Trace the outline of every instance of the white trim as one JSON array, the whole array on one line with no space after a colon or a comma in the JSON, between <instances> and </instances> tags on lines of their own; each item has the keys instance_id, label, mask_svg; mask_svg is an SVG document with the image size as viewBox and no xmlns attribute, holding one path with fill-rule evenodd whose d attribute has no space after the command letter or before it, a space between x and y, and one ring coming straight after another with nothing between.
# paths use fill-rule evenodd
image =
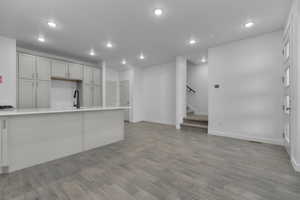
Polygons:
<instances>
[{"instance_id":1,"label":"white trim","mask_svg":"<svg viewBox=\"0 0 300 200\"><path fill-rule=\"evenodd\" d=\"M300 163L297 163L295 159L292 157L291 158L291 162L293 167L295 171L300 172Z\"/></svg>"},{"instance_id":2,"label":"white trim","mask_svg":"<svg viewBox=\"0 0 300 200\"><path fill-rule=\"evenodd\" d=\"M21 53L28 54L36 56L38 56L61 61L74 63L84 65L90 66L94 67L99 68L99 63L101 63L102 62L96 63L84 61L78 60L80 59L75 59L62 56L60 56L53 54L47 53L40 51L32 50L24 48L18 47L16 49L17 53Z\"/></svg>"},{"instance_id":3,"label":"white trim","mask_svg":"<svg viewBox=\"0 0 300 200\"><path fill-rule=\"evenodd\" d=\"M226 130L226 132L214 129L209 128L208 133L210 135L220 136L233 138L238 139L250 141L253 141L265 143L279 145L283 145L283 139L273 139L267 138L251 137L242 135L238 133L228 132Z\"/></svg>"}]
</instances>

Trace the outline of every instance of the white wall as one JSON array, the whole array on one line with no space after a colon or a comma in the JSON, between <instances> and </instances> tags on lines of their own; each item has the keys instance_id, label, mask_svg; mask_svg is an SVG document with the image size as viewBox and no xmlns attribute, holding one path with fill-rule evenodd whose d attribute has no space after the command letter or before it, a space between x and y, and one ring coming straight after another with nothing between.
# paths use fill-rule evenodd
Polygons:
<instances>
[{"instance_id":1,"label":"white wall","mask_svg":"<svg viewBox=\"0 0 300 200\"><path fill-rule=\"evenodd\" d=\"M143 76L144 74L142 69L138 67L133 67L133 83L132 88L133 92L132 97L132 121L135 122L139 122L144 120L144 116L143 107L144 103L143 96Z\"/></svg>"},{"instance_id":2,"label":"white wall","mask_svg":"<svg viewBox=\"0 0 300 200\"><path fill-rule=\"evenodd\" d=\"M176 115L176 128L179 129L180 129L180 125L183 121L183 118L186 117L186 102L187 102L186 97L186 93L187 73L187 61L186 57L184 57L178 56L180 57L176 57L176 64L175 83L175 91L176 97L175 95Z\"/></svg>"},{"instance_id":3,"label":"white wall","mask_svg":"<svg viewBox=\"0 0 300 200\"><path fill-rule=\"evenodd\" d=\"M133 69L127 69L129 70L121 71L119 73L119 82L122 81L126 80L129 81L129 104L131 108L133 104L133 79L134 73ZM129 117L129 121L133 122L133 116L132 109L129 110L129 111L125 113L126 116L128 112ZM119 93L120 95L120 90Z\"/></svg>"},{"instance_id":4,"label":"white wall","mask_svg":"<svg viewBox=\"0 0 300 200\"><path fill-rule=\"evenodd\" d=\"M187 92L187 105L191 107L195 113L195 114L202 115L208 115L208 63L200 64L196 65L189 62L188 64L187 71L187 83L190 87L196 91L196 93L191 93Z\"/></svg>"},{"instance_id":5,"label":"white wall","mask_svg":"<svg viewBox=\"0 0 300 200\"><path fill-rule=\"evenodd\" d=\"M281 102L283 95L283 90L281 82L283 59L281 53L282 32L278 31L253 38L238 41L209 49L209 133L214 134L279 144L282 144L282 130L283 132ZM214 89L214 84L221 84L219 89Z\"/></svg>"},{"instance_id":6,"label":"white wall","mask_svg":"<svg viewBox=\"0 0 300 200\"><path fill-rule=\"evenodd\" d=\"M77 87L77 83L73 81L53 80L51 82L51 96L51 108L58 108L73 107L73 97L74 91Z\"/></svg>"},{"instance_id":7,"label":"white wall","mask_svg":"<svg viewBox=\"0 0 300 200\"><path fill-rule=\"evenodd\" d=\"M147 121L160 123L167 124L175 124L175 105L176 107L175 95L176 91L175 90L176 83L175 76L176 78L175 69L175 63L170 63L161 65L148 67L143 70L143 108L144 116L143 120Z\"/></svg>"},{"instance_id":8,"label":"white wall","mask_svg":"<svg viewBox=\"0 0 300 200\"><path fill-rule=\"evenodd\" d=\"M17 86L16 85L16 41L15 39L11 39L5 38L0 36L0 74L3 78L3 83L0 83L0 105L11 105L15 107L16 107L16 90Z\"/></svg>"}]
</instances>

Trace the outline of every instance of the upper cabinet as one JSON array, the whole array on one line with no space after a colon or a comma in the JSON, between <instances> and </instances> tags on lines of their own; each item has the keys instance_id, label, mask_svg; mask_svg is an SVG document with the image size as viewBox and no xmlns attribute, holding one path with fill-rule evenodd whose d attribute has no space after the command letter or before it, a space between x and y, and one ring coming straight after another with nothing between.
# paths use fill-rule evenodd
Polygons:
<instances>
[{"instance_id":1,"label":"upper cabinet","mask_svg":"<svg viewBox=\"0 0 300 200\"><path fill-rule=\"evenodd\" d=\"M20 53L18 57L19 71L19 78L30 79L34 79L35 77L35 56L30 55L26 54L22 54Z\"/></svg>"},{"instance_id":2,"label":"upper cabinet","mask_svg":"<svg viewBox=\"0 0 300 200\"><path fill-rule=\"evenodd\" d=\"M51 76L55 78L69 79L74 80L82 80L83 78L83 66L79 64L62 62L62 61L53 60L52 63L52 72Z\"/></svg>"},{"instance_id":3,"label":"upper cabinet","mask_svg":"<svg viewBox=\"0 0 300 200\"><path fill-rule=\"evenodd\" d=\"M69 63L68 68L68 74L69 78L68 76L69 79L78 80L82 80L83 78L83 66L79 64Z\"/></svg>"},{"instance_id":4,"label":"upper cabinet","mask_svg":"<svg viewBox=\"0 0 300 200\"><path fill-rule=\"evenodd\" d=\"M39 80L50 80L51 78L51 60L46 58L41 57L37 57L36 60L36 79Z\"/></svg>"},{"instance_id":5,"label":"upper cabinet","mask_svg":"<svg viewBox=\"0 0 300 200\"><path fill-rule=\"evenodd\" d=\"M89 84L93 84L93 67L85 66L84 67L84 80L83 78L84 83Z\"/></svg>"},{"instance_id":6,"label":"upper cabinet","mask_svg":"<svg viewBox=\"0 0 300 200\"><path fill-rule=\"evenodd\" d=\"M92 84L99 85L101 84L101 71L100 69L88 66L84 66L84 83L88 84Z\"/></svg>"},{"instance_id":7,"label":"upper cabinet","mask_svg":"<svg viewBox=\"0 0 300 200\"><path fill-rule=\"evenodd\" d=\"M55 60L52 60L52 65L51 76L57 78L67 78L67 68L68 66L66 62L59 61Z\"/></svg>"}]
</instances>

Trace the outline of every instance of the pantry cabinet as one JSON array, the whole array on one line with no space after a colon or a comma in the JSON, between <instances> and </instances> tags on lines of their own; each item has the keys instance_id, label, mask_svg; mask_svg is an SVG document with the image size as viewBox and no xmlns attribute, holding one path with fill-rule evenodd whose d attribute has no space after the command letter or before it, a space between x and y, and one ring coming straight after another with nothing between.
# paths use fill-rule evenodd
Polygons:
<instances>
[{"instance_id":1,"label":"pantry cabinet","mask_svg":"<svg viewBox=\"0 0 300 200\"><path fill-rule=\"evenodd\" d=\"M88 66L84 66L84 78L83 82L86 84L100 85L101 83L101 71L100 69Z\"/></svg>"},{"instance_id":2,"label":"pantry cabinet","mask_svg":"<svg viewBox=\"0 0 300 200\"><path fill-rule=\"evenodd\" d=\"M89 107L102 106L102 97L101 86L96 85L84 84L82 90L83 88L83 106L85 107Z\"/></svg>"},{"instance_id":3,"label":"pantry cabinet","mask_svg":"<svg viewBox=\"0 0 300 200\"><path fill-rule=\"evenodd\" d=\"M35 98L36 94L35 85L35 81L30 79L19 79L18 97L18 102L19 108L34 108L35 106Z\"/></svg>"},{"instance_id":4,"label":"pantry cabinet","mask_svg":"<svg viewBox=\"0 0 300 200\"><path fill-rule=\"evenodd\" d=\"M50 94L51 82L49 81L37 81L36 84L36 104L38 108L45 108L50 107Z\"/></svg>"},{"instance_id":5,"label":"pantry cabinet","mask_svg":"<svg viewBox=\"0 0 300 200\"><path fill-rule=\"evenodd\" d=\"M63 80L77 81L81 89L81 105L87 107L98 106L102 105L101 71L101 70L94 67L81 65L81 64L67 62L59 60L36 56L23 53L18 53L18 108L43 108L50 107L50 103L51 81L56 79Z\"/></svg>"},{"instance_id":6,"label":"pantry cabinet","mask_svg":"<svg viewBox=\"0 0 300 200\"><path fill-rule=\"evenodd\" d=\"M46 58L40 57L36 57L36 79L39 80L44 80L49 81L51 78L51 60Z\"/></svg>"},{"instance_id":7,"label":"pantry cabinet","mask_svg":"<svg viewBox=\"0 0 300 200\"><path fill-rule=\"evenodd\" d=\"M44 108L49 107L50 95L50 83L51 60L41 57L26 54L20 53L18 55L18 65L19 63L18 72L18 108Z\"/></svg>"},{"instance_id":8,"label":"pantry cabinet","mask_svg":"<svg viewBox=\"0 0 300 200\"><path fill-rule=\"evenodd\" d=\"M31 55L25 54L19 54L18 59L19 69L18 67L19 78L30 79L34 79L36 71L35 58L36 57Z\"/></svg>"}]
</instances>

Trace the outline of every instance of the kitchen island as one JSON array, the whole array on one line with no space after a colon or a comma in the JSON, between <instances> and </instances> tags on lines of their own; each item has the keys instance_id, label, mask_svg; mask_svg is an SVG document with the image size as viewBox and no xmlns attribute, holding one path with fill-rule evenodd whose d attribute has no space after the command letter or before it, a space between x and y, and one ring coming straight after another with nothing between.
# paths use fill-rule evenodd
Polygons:
<instances>
[{"instance_id":1,"label":"kitchen island","mask_svg":"<svg viewBox=\"0 0 300 200\"><path fill-rule=\"evenodd\" d=\"M78 109L74 108L60 109L28 109L0 111L0 173L8 173L25 168L53 160L92 149L120 141L124 139L124 110L130 109L127 107L95 107L93 108L82 108Z\"/></svg>"}]
</instances>

